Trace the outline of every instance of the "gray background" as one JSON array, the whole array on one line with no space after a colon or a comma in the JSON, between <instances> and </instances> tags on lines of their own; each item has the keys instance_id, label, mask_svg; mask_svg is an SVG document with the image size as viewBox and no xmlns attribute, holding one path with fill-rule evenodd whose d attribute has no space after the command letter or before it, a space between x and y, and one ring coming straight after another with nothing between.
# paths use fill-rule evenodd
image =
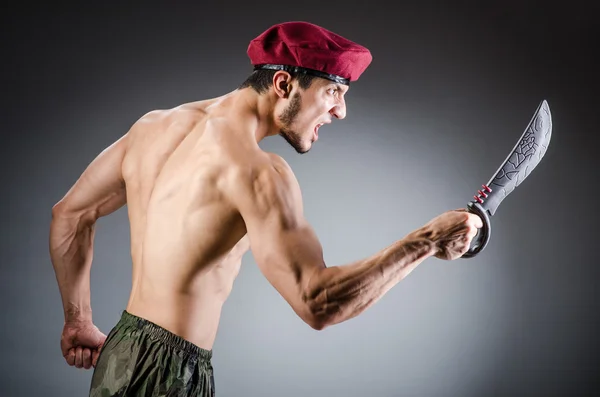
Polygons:
<instances>
[{"instance_id":1,"label":"gray background","mask_svg":"<svg viewBox=\"0 0 600 397\"><path fill-rule=\"evenodd\" d=\"M323 244L328 265L342 265L376 252L444 211L465 206L482 183L486 183L516 142L542 98L548 100L554 116L553 138L544 160L525 183L503 203L493 220L491 242L484 252L474 259L449 262L429 259L362 316L317 333L299 320L258 271L250 253L246 258L232 294L225 306L214 352L218 396L534 396L591 394L599 367L597 343L598 282L596 185L600 167L597 157L598 93L598 6L570 1L566 3L481 2L479 6L369 2L246 2L240 5L169 2L112 8L101 6L34 5L28 10L3 10L2 113L2 220L0 298L4 323L0 329L0 396L84 396L87 392L92 372L68 367L59 352L62 310L47 247L50 211L93 158L147 111L221 94L235 88L251 70L245 52L249 41L275 22L307 19L371 48L375 61L347 96L348 118L323 129L318 143L308 155L299 156L278 136L261 145L287 158L302 185L307 215ZM99 222L92 274L92 300L95 323L107 334L126 304L131 280L127 216L124 208Z\"/></svg>"}]
</instances>

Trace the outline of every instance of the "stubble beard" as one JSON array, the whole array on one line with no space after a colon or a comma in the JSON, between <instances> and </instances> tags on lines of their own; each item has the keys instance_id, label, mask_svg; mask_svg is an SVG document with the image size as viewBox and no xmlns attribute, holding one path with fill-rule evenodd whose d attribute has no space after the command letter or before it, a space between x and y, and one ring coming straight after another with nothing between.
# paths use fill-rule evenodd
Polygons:
<instances>
[{"instance_id":1,"label":"stubble beard","mask_svg":"<svg viewBox=\"0 0 600 397\"><path fill-rule=\"evenodd\" d=\"M282 124L279 135L285 139L295 150L298 154L306 154L311 148L305 148L299 134L291 128L301 108L301 99L300 94L296 93L288 106L283 112L279 119Z\"/></svg>"}]
</instances>

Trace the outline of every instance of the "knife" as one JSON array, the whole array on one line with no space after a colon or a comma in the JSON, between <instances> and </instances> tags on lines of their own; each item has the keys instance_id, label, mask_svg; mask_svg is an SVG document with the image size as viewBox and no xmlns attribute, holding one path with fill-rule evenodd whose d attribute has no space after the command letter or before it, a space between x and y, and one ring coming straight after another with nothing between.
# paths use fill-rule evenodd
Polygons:
<instances>
[{"instance_id":1,"label":"knife","mask_svg":"<svg viewBox=\"0 0 600 397\"><path fill-rule=\"evenodd\" d=\"M552 119L550 109L547 101L543 100L536 110L530 122L512 150L497 171L491 178L488 183L483 185L467 206L468 211L481 217L484 226L479 229L477 235L473 238L469 249L461 258L472 258L478 254L488 245L491 235L491 218L496 212L502 201L509 195L528 177L544 156L550 143L552 132Z\"/></svg>"}]
</instances>

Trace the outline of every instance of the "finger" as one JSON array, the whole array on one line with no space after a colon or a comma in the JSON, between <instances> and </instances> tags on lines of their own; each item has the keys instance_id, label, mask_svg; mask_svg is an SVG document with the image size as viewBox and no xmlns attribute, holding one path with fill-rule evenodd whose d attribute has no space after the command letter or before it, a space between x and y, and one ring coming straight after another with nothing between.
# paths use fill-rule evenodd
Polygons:
<instances>
[{"instance_id":1,"label":"finger","mask_svg":"<svg viewBox=\"0 0 600 397\"><path fill-rule=\"evenodd\" d=\"M476 219L475 225L478 229L483 227L483 219L481 217L477 216Z\"/></svg>"},{"instance_id":2,"label":"finger","mask_svg":"<svg viewBox=\"0 0 600 397\"><path fill-rule=\"evenodd\" d=\"M462 257L470 248L470 244L472 239L469 236L465 236L463 239L462 244L459 245L457 250L456 251L458 255L457 258Z\"/></svg>"},{"instance_id":3,"label":"finger","mask_svg":"<svg viewBox=\"0 0 600 397\"><path fill-rule=\"evenodd\" d=\"M92 365L92 357L91 350L88 348L86 348L84 349L83 350L82 356L83 360L83 368L88 369L90 369Z\"/></svg>"},{"instance_id":4,"label":"finger","mask_svg":"<svg viewBox=\"0 0 600 397\"><path fill-rule=\"evenodd\" d=\"M66 357L71 349L72 349L72 345L71 341L67 339L64 335L61 335L60 344L60 346L63 357Z\"/></svg>"},{"instance_id":5,"label":"finger","mask_svg":"<svg viewBox=\"0 0 600 397\"><path fill-rule=\"evenodd\" d=\"M458 259L465 255L468 251L469 250L469 246L467 245L462 248L464 249L459 250L456 259Z\"/></svg>"},{"instance_id":6,"label":"finger","mask_svg":"<svg viewBox=\"0 0 600 397\"><path fill-rule=\"evenodd\" d=\"M65 356L65 359L68 355L71 349L70 347L65 344L64 345L61 341L61 352L64 358Z\"/></svg>"},{"instance_id":7,"label":"finger","mask_svg":"<svg viewBox=\"0 0 600 397\"><path fill-rule=\"evenodd\" d=\"M82 368L83 364L83 348L80 346L78 346L75 351L75 367L78 368Z\"/></svg>"},{"instance_id":8,"label":"finger","mask_svg":"<svg viewBox=\"0 0 600 397\"><path fill-rule=\"evenodd\" d=\"M473 214L470 213L469 216L470 222L477 228L482 228L483 226L483 221L479 215Z\"/></svg>"},{"instance_id":9,"label":"finger","mask_svg":"<svg viewBox=\"0 0 600 397\"><path fill-rule=\"evenodd\" d=\"M92 366L95 368L97 364L98 359L100 354L100 350L96 350L92 351Z\"/></svg>"},{"instance_id":10,"label":"finger","mask_svg":"<svg viewBox=\"0 0 600 397\"><path fill-rule=\"evenodd\" d=\"M472 240L477 234L479 230L477 227L471 227L468 234L469 238L469 240Z\"/></svg>"},{"instance_id":11,"label":"finger","mask_svg":"<svg viewBox=\"0 0 600 397\"><path fill-rule=\"evenodd\" d=\"M69 366L73 366L75 363L75 349L72 348L68 350L66 355L64 356L66 361Z\"/></svg>"}]
</instances>

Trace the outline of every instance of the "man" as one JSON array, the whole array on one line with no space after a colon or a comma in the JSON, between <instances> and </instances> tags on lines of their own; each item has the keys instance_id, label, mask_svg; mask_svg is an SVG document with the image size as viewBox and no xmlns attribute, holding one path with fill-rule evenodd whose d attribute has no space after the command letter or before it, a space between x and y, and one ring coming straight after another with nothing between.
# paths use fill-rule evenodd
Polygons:
<instances>
[{"instance_id":1,"label":"man","mask_svg":"<svg viewBox=\"0 0 600 397\"><path fill-rule=\"evenodd\" d=\"M373 59L368 49L320 27L302 21L275 25L250 42L247 52L256 70L239 88L218 98L185 104L170 110L154 111L144 116L120 139L98 156L61 201L54 206L50 235L51 255L66 317L60 346L67 363L78 368L94 368L90 396L213 396L215 390L211 357L221 311L240 267L242 257L249 247L262 273L303 321L317 330L351 319L371 306L426 258L457 259L466 252L482 221L464 210L447 211L373 256L342 266L325 266L320 242L304 217L300 189L292 171L281 157L260 150L258 143L267 136L280 135L300 153L308 152L318 137L319 127L346 116L345 98L350 82L358 79ZM131 228L132 288L126 311L107 337L94 326L90 301L90 275L95 221L127 204Z\"/></svg>"}]
</instances>

